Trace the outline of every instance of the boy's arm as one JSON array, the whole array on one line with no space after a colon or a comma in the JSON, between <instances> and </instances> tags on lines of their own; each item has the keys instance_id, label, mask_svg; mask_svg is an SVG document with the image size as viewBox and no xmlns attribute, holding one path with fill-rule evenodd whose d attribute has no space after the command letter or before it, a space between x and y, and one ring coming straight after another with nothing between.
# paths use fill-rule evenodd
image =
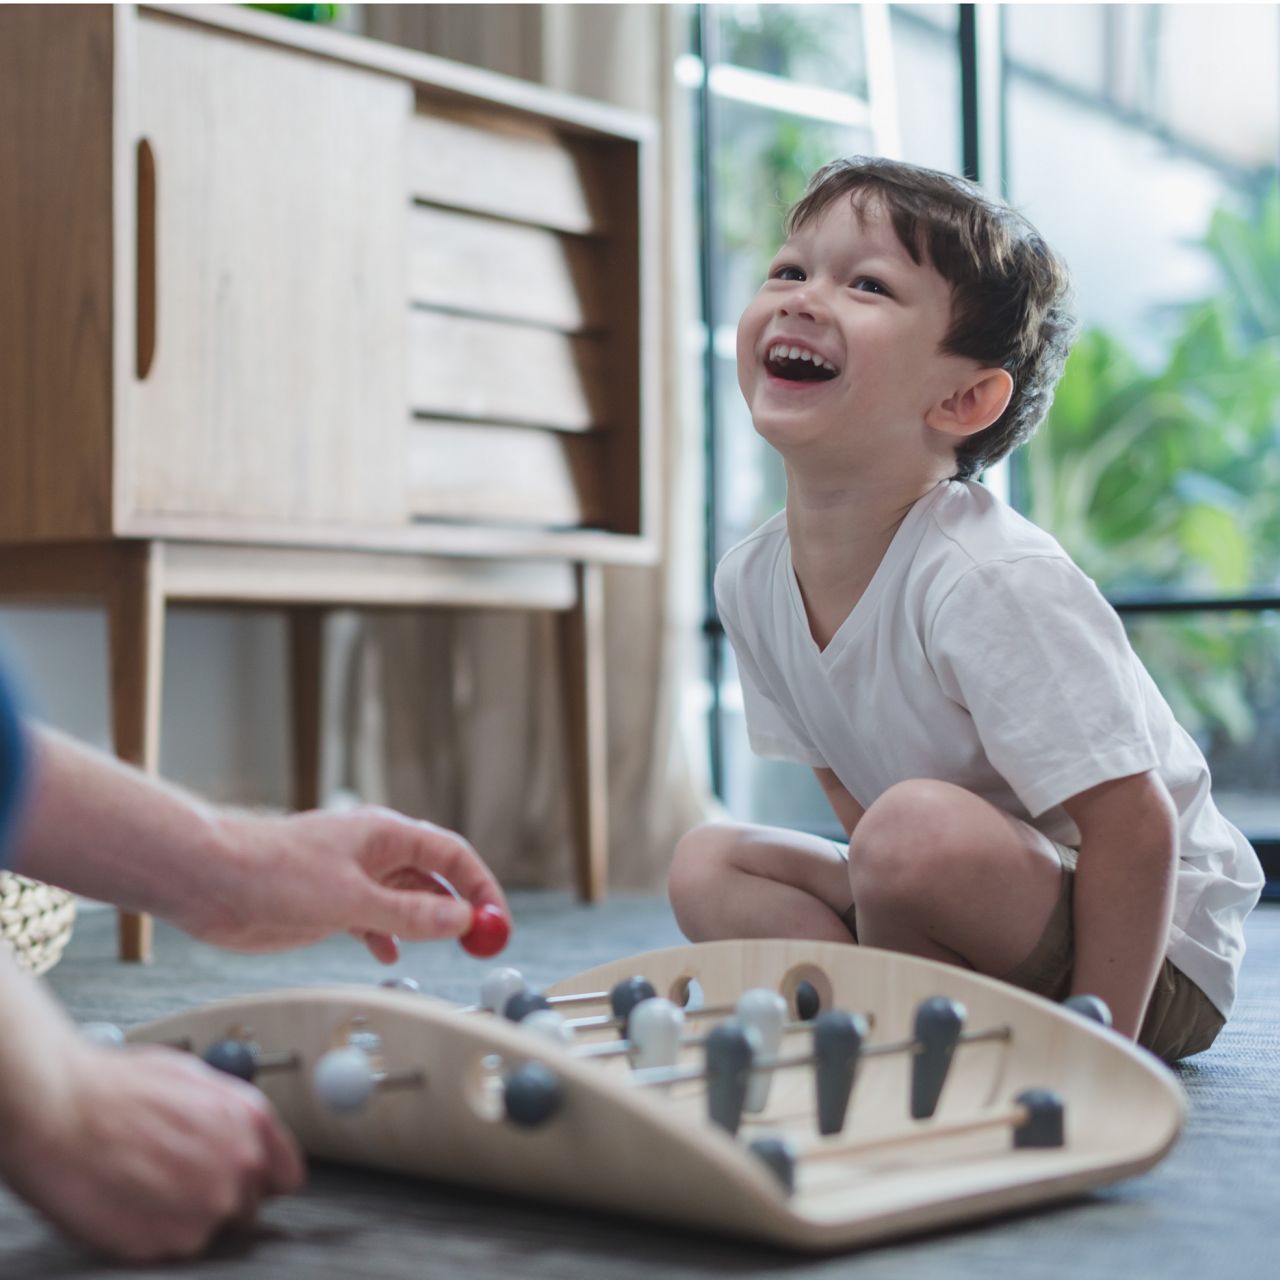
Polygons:
<instances>
[{"instance_id":1,"label":"boy's arm","mask_svg":"<svg viewBox=\"0 0 1280 1280\"><path fill-rule=\"evenodd\" d=\"M830 768L815 768L814 773L845 832L846 838L850 838L856 825L865 812L861 805L853 798Z\"/></svg>"},{"instance_id":2,"label":"boy's arm","mask_svg":"<svg viewBox=\"0 0 1280 1280\"><path fill-rule=\"evenodd\" d=\"M1178 850L1176 811L1165 785L1155 773L1146 772L1102 783L1065 801L1063 806L1079 828L1081 841L1074 894L1075 958L1072 994L1096 994L1108 1003L1116 1030L1133 1039L1138 1035L1157 972L1164 956L1172 913Z\"/></svg>"}]
</instances>

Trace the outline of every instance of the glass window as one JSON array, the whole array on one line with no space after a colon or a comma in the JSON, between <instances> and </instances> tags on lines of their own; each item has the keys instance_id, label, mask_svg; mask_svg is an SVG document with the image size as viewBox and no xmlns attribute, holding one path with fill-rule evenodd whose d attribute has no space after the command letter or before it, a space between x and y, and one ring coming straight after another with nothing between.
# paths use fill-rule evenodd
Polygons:
<instances>
[{"instance_id":1,"label":"glass window","mask_svg":"<svg viewBox=\"0 0 1280 1280\"><path fill-rule=\"evenodd\" d=\"M1041 72L1097 98L1104 97L1106 64L1104 53L1109 18L1106 5L1010 5L1004 16L1004 42L1006 54L1010 61L1026 72Z\"/></svg>"},{"instance_id":2,"label":"glass window","mask_svg":"<svg viewBox=\"0 0 1280 1280\"><path fill-rule=\"evenodd\" d=\"M733 4L713 7L719 31L719 55L725 62L789 80L799 85L812 85L865 97L867 90L866 58L859 5Z\"/></svg>"},{"instance_id":3,"label":"glass window","mask_svg":"<svg viewBox=\"0 0 1280 1280\"><path fill-rule=\"evenodd\" d=\"M1152 68L1150 110L1171 134L1211 150L1216 156L1249 170L1274 163L1277 146L1276 50L1280 44L1280 11L1275 4L1249 6L1232 4L1212 7L1163 5L1154 8L1158 23L1150 34L1151 46L1142 51Z\"/></svg>"},{"instance_id":4,"label":"glass window","mask_svg":"<svg viewBox=\"0 0 1280 1280\"><path fill-rule=\"evenodd\" d=\"M1274 82L1278 24L1275 5L1015 5L1004 7L1004 50L1015 71L1108 106L1117 114L1144 121L1149 128L1204 148L1217 158L1250 167L1275 149L1276 101L1267 92Z\"/></svg>"},{"instance_id":5,"label":"glass window","mask_svg":"<svg viewBox=\"0 0 1280 1280\"><path fill-rule=\"evenodd\" d=\"M891 31L901 157L914 163L949 172L961 173L962 137L960 70L958 55L958 5L894 5L891 10Z\"/></svg>"},{"instance_id":6,"label":"glass window","mask_svg":"<svg viewBox=\"0 0 1280 1280\"><path fill-rule=\"evenodd\" d=\"M1280 776L1280 610L1136 615L1125 620L1132 642L1180 722L1202 748L1211 769L1214 800L1225 815L1253 838L1273 838L1280 833L1276 783Z\"/></svg>"},{"instance_id":7,"label":"glass window","mask_svg":"<svg viewBox=\"0 0 1280 1280\"><path fill-rule=\"evenodd\" d=\"M1205 600L1205 611L1128 614L1132 640L1179 719L1206 751L1226 810L1236 807L1249 835L1280 835L1280 691L1275 678L1280 646L1274 614L1223 612L1237 598L1280 593L1280 234L1276 155L1280 134L1280 11L1275 7L1156 6L1117 6L1099 29L1095 8L1011 6L1006 12L1006 177L1010 197L1063 253L1072 269L1083 328L1045 425L1015 460L1015 492L1032 520L1051 531L1112 599Z\"/></svg>"}]
</instances>

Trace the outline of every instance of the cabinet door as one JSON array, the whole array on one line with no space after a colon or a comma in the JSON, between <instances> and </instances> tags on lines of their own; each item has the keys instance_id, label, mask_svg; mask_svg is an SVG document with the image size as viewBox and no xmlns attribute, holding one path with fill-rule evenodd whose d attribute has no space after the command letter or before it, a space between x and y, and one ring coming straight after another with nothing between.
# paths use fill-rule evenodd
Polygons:
<instances>
[{"instance_id":1,"label":"cabinet door","mask_svg":"<svg viewBox=\"0 0 1280 1280\"><path fill-rule=\"evenodd\" d=\"M272 529L284 525L394 525L405 520L406 379L405 344L407 203L402 156L413 94L401 81L158 15L142 15L137 24L135 120L145 175L147 147L154 167L154 353L147 350L148 283L140 284L140 364L117 457L123 529L145 530L149 517L208 530L226 517L229 536L253 536L252 521ZM140 180L139 279L148 279L148 180Z\"/></svg>"}]
</instances>

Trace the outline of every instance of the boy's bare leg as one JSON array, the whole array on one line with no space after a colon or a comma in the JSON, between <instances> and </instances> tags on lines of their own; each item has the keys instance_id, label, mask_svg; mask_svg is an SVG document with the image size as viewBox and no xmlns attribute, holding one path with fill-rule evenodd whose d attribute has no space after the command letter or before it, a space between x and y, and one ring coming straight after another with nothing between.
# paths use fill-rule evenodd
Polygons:
<instances>
[{"instance_id":1,"label":"boy's bare leg","mask_svg":"<svg viewBox=\"0 0 1280 1280\"><path fill-rule=\"evenodd\" d=\"M857 907L857 931L861 943L971 967L990 976L1005 977L1030 955L1045 929L1062 890L1062 863L1054 846L1043 834L962 788L933 780L912 780L892 786L870 806L852 834L849 851L850 884Z\"/></svg>"},{"instance_id":2,"label":"boy's bare leg","mask_svg":"<svg viewBox=\"0 0 1280 1280\"><path fill-rule=\"evenodd\" d=\"M779 828L722 822L703 825L687 833L677 845L668 885L673 911L682 930L694 942L735 937L788 937L851 943L852 937L840 916L852 904L848 865L831 842L820 837Z\"/></svg>"},{"instance_id":3,"label":"boy's bare leg","mask_svg":"<svg viewBox=\"0 0 1280 1280\"><path fill-rule=\"evenodd\" d=\"M847 864L827 839L785 829L718 822L693 829L678 844L668 884L678 924L693 942L728 937L797 937L846 942L851 939L841 916L855 901L860 943L970 967L992 976L1005 977L1029 956L1045 930L1061 891L1062 865L1054 845L1038 831L962 788L932 780L911 780L890 788L870 807L853 830Z\"/></svg>"}]
</instances>

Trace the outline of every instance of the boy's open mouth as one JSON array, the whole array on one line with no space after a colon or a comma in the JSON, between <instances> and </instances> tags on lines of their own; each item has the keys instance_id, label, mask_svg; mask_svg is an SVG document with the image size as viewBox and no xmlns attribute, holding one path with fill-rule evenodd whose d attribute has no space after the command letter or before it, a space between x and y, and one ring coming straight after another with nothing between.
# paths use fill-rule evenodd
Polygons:
<instances>
[{"instance_id":1,"label":"boy's open mouth","mask_svg":"<svg viewBox=\"0 0 1280 1280\"><path fill-rule=\"evenodd\" d=\"M768 349L765 360L767 371L784 380L805 382L826 381L836 377L838 371L824 358L804 349L784 343L776 343Z\"/></svg>"}]
</instances>

